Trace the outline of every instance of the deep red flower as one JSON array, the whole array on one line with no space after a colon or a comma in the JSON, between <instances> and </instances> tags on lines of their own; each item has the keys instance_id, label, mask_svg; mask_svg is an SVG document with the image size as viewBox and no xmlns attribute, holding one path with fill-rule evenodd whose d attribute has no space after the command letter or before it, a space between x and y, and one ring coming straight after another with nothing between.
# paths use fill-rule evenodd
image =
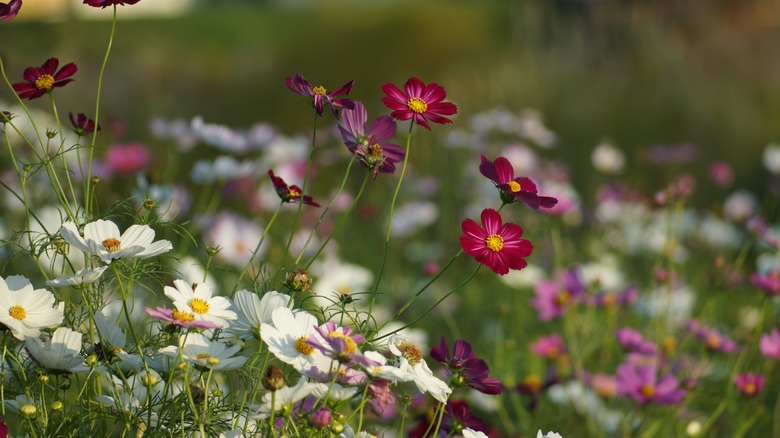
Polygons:
<instances>
[{"instance_id":1,"label":"deep red flower","mask_svg":"<svg viewBox=\"0 0 780 438\"><path fill-rule=\"evenodd\" d=\"M481 174L492 181L500 191L502 201L506 204L520 200L533 209L548 208L555 206L558 202L557 198L538 195L536 186L530 178L524 177L515 177L513 167L509 160L504 157L499 157L493 162L490 161L482 154L479 169Z\"/></svg>"},{"instance_id":2,"label":"deep red flower","mask_svg":"<svg viewBox=\"0 0 780 438\"><path fill-rule=\"evenodd\" d=\"M22 5L22 0L11 0L6 4L0 3L0 21L9 21L17 16L18 12Z\"/></svg>"},{"instance_id":3,"label":"deep red flower","mask_svg":"<svg viewBox=\"0 0 780 438\"><path fill-rule=\"evenodd\" d=\"M354 79L332 92L328 93L326 88L319 86L312 87L311 83L304 78L299 72L293 77L286 77L285 80L288 87L294 92L310 99L320 117L323 112L325 103L329 104L333 112L334 116L338 117L337 109L342 107L351 109L355 106L351 100L344 98L335 98L341 95L348 95L354 83Z\"/></svg>"},{"instance_id":4,"label":"deep red flower","mask_svg":"<svg viewBox=\"0 0 780 438\"><path fill-rule=\"evenodd\" d=\"M430 131L428 120L440 124L447 124L453 122L444 116L457 114L457 106L450 102L442 102L446 97L446 92L443 87L435 83L431 83L426 86L418 77L411 77L404 86L404 92L391 83L386 83L381 87L386 96L382 100L387 107L392 110L391 116L398 120L411 120Z\"/></svg>"},{"instance_id":5,"label":"deep red flower","mask_svg":"<svg viewBox=\"0 0 780 438\"><path fill-rule=\"evenodd\" d=\"M475 257L477 261L499 274L504 276L511 269L521 270L528 265L524 258L530 256L534 248L530 241L521 239L523 231L519 225L508 223L502 225L501 215L494 209L484 209L481 215L482 228L474 221L466 218L462 223L462 230L464 234L460 237L461 246L466 253Z\"/></svg>"},{"instance_id":6,"label":"deep red flower","mask_svg":"<svg viewBox=\"0 0 780 438\"><path fill-rule=\"evenodd\" d=\"M431 357L447 367L446 373L451 383L457 386L467 385L482 393L492 395L501 393L504 388L498 378L488 377L490 370L486 362L474 354L471 345L464 340L456 340L453 345L453 352L451 356L446 339L442 337L438 346L433 348L430 353Z\"/></svg>"},{"instance_id":7,"label":"deep red flower","mask_svg":"<svg viewBox=\"0 0 780 438\"><path fill-rule=\"evenodd\" d=\"M132 5L137 3L141 0L84 0L83 3L93 7L105 8L109 6L118 5L126 5L124 4Z\"/></svg>"},{"instance_id":8,"label":"deep red flower","mask_svg":"<svg viewBox=\"0 0 780 438\"><path fill-rule=\"evenodd\" d=\"M281 177L276 177L271 169L268 172L277 193L283 202L289 202L302 203L316 207L320 207L320 204L314 202L311 196L302 194L302 189L296 185L289 186Z\"/></svg>"},{"instance_id":9,"label":"deep red flower","mask_svg":"<svg viewBox=\"0 0 780 438\"><path fill-rule=\"evenodd\" d=\"M49 92L55 87L61 87L72 81L71 77L76 73L77 69L76 64L72 63L67 64L57 71L59 63L58 58L50 58L40 67L29 67L25 69L23 77L25 81L13 84L14 90L19 93L20 98L32 100L40 97Z\"/></svg>"},{"instance_id":10,"label":"deep red flower","mask_svg":"<svg viewBox=\"0 0 780 438\"><path fill-rule=\"evenodd\" d=\"M91 119L87 118L86 114L80 113L76 116L73 115L73 113L69 112L69 118L73 127L75 133L80 136L84 136L85 134L92 133L97 129L99 132L101 129L100 125L95 126L95 121Z\"/></svg>"}]
</instances>

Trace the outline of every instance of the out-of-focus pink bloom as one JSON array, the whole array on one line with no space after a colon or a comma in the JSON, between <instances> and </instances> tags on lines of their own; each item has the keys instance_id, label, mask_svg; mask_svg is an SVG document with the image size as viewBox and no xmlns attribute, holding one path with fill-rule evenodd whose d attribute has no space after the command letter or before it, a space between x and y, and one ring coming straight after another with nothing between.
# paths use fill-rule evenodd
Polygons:
<instances>
[{"instance_id":1,"label":"out-of-focus pink bloom","mask_svg":"<svg viewBox=\"0 0 780 438\"><path fill-rule=\"evenodd\" d=\"M150 153L146 146L141 143L135 143L116 144L109 147L104 158L106 166L114 173L126 176L131 176L145 169L149 163Z\"/></svg>"},{"instance_id":2,"label":"out-of-focus pink bloom","mask_svg":"<svg viewBox=\"0 0 780 438\"><path fill-rule=\"evenodd\" d=\"M738 350L736 343L718 330L714 328L704 325L695 320L692 320L686 324L686 328L694 334L696 338L703 342L708 349L712 351L719 351L725 353L732 353Z\"/></svg>"},{"instance_id":3,"label":"out-of-focus pink bloom","mask_svg":"<svg viewBox=\"0 0 780 438\"><path fill-rule=\"evenodd\" d=\"M655 194L655 200L660 205L664 205L670 202L674 202L680 200L685 200L691 197L695 188L695 180L690 174L683 174L676 180L672 182L664 189Z\"/></svg>"},{"instance_id":4,"label":"out-of-focus pink bloom","mask_svg":"<svg viewBox=\"0 0 780 438\"><path fill-rule=\"evenodd\" d=\"M709 174L712 181L717 185L723 187L729 187L733 183L734 177L734 171L730 164L724 161L716 161L709 166Z\"/></svg>"},{"instance_id":5,"label":"out-of-focus pink bloom","mask_svg":"<svg viewBox=\"0 0 780 438\"><path fill-rule=\"evenodd\" d=\"M22 0L11 0L6 4L0 4L0 22L5 21L9 21L17 16L18 12L22 5Z\"/></svg>"},{"instance_id":6,"label":"out-of-focus pink bloom","mask_svg":"<svg viewBox=\"0 0 780 438\"><path fill-rule=\"evenodd\" d=\"M744 396L749 397L757 396L763 392L765 384L765 378L760 374L744 373L738 375L735 380L735 386Z\"/></svg>"},{"instance_id":7,"label":"out-of-focus pink bloom","mask_svg":"<svg viewBox=\"0 0 780 438\"><path fill-rule=\"evenodd\" d=\"M315 428L319 429L323 429L327 427L331 424L332 419L332 415L330 411L327 407L321 407L314 411L311 415L311 423Z\"/></svg>"},{"instance_id":8,"label":"out-of-focus pink bloom","mask_svg":"<svg viewBox=\"0 0 780 438\"><path fill-rule=\"evenodd\" d=\"M577 269L571 269L564 272L560 281L554 280L545 280L538 283L534 289L536 294L532 301L532 306L537 309L539 320L546 321L561 316L565 313L566 308L574 302L581 300L585 290L585 286L581 280Z\"/></svg>"},{"instance_id":9,"label":"out-of-focus pink bloom","mask_svg":"<svg viewBox=\"0 0 780 438\"><path fill-rule=\"evenodd\" d=\"M761 352L765 357L780 360L780 332L776 329L772 329L771 333L762 335L759 346Z\"/></svg>"},{"instance_id":10,"label":"out-of-focus pink bloom","mask_svg":"<svg viewBox=\"0 0 780 438\"><path fill-rule=\"evenodd\" d=\"M680 164L695 161L698 156L698 151L696 145L688 143L683 144L673 145L655 145L649 148L647 152L647 158L651 163L659 165L676 164Z\"/></svg>"},{"instance_id":11,"label":"out-of-focus pink bloom","mask_svg":"<svg viewBox=\"0 0 780 438\"><path fill-rule=\"evenodd\" d=\"M603 374L593 374L587 380L587 384L598 394L604 397L615 397L618 392L618 382L615 376Z\"/></svg>"},{"instance_id":12,"label":"out-of-focus pink bloom","mask_svg":"<svg viewBox=\"0 0 780 438\"><path fill-rule=\"evenodd\" d=\"M676 404L680 402L687 392L679 387L679 382L677 378L671 374L667 375L659 380L657 374L657 368L653 366L645 366L626 363L618 367L616 374L618 383L618 390L621 395L628 396L634 398L638 403L643 404L650 402L663 405Z\"/></svg>"},{"instance_id":13,"label":"out-of-focus pink bloom","mask_svg":"<svg viewBox=\"0 0 780 438\"><path fill-rule=\"evenodd\" d=\"M621 347L631 352L649 356L655 355L657 351L655 344L649 341L644 340L642 334L628 327L617 330L616 337Z\"/></svg>"},{"instance_id":14,"label":"out-of-focus pink bloom","mask_svg":"<svg viewBox=\"0 0 780 438\"><path fill-rule=\"evenodd\" d=\"M434 262L425 262L423 265L423 271L426 276L433 276L437 274L439 272L440 268L438 264Z\"/></svg>"},{"instance_id":15,"label":"out-of-focus pink bloom","mask_svg":"<svg viewBox=\"0 0 780 438\"><path fill-rule=\"evenodd\" d=\"M555 359L566 353L566 347L563 340L559 334L551 334L553 335L540 337L529 346L531 352L541 357L551 359Z\"/></svg>"},{"instance_id":16,"label":"out-of-focus pink bloom","mask_svg":"<svg viewBox=\"0 0 780 438\"><path fill-rule=\"evenodd\" d=\"M758 273L753 273L751 276L751 283L755 286L774 296L780 295L780 270L776 269L773 269L766 274L762 275Z\"/></svg>"},{"instance_id":17,"label":"out-of-focus pink bloom","mask_svg":"<svg viewBox=\"0 0 780 438\"><path fill-rule=\"evenodd\" d=\"M391 382L384 379L374 379L369 384L369 399L368 404L376 414L377 414L383 419L387 419L388 420L394 417L397 412L396 402L397 398L390 386Z\"/></svg>"}]
</instances>

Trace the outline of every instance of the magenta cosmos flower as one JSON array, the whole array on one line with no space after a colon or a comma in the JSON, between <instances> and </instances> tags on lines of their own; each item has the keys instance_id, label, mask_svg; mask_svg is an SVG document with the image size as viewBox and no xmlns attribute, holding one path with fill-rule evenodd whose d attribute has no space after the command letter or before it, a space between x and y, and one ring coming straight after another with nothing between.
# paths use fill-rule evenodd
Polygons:
<instances>
[{"instance_id":1,"label":"magenta cosmos flower","mask_svg":"<svg viewBox=\"0 0 780 438\"><path fill-rule=\"evenodd\" d=\"M433 348L430 353L431 357L447 367L446 373L452 383L456 386L460 386L467 385L482 393L492 395L501 393L503 389L501 382L496 378L487 376L490 371L489 367L485 361L474 354L471 345L464 340L456 340L453 345L453 354L451 355L445 338L442 337L438 346Z\"/></svg>"},{"instance_id":2,"label":"magenta cosmos flower","mask_svg":"<svg viewBox=\"0 0 780 438\"><path fill-rule=\"evenodd\" d=\"M9 21L17 16L18 12L22 5L22 0L12 0L6 4L0 3L0 21Z\"/></svg>"},{"instance_id":3,"label":"magenta cosmos flower","mask_svg":"<svg viewBox=\"0 0 780 438\"><path fill-rule=\"evenodd\" d=\"M63 86L74 80L69 78L77 72L77 66L73 63L66 64L58 72L57 69L60 61L56 58L50 58L40 67L28 67L23 73L24 82L14 83L12 88L18 93L20 98L32 100L40 97L49 92L54 88Z\"/></svg>"},{"instance_id":4,"label":"magenta cosmos flower","mask_svg":"<svg viewBox=\"0 0 780 438\"><path fill-rule=\"evenodd\" d=\"M555 197L541 196L537 195L537 188L535 184L532 180L526 177L515 177L513 166L506 157L499 157L493 162L490 161L482 154L479 169L482 175L494 182L500 193L502 202L506 204L512 203L518 200L523 202L530 207L534 209L545 208L550 208L556 205L558 201Z\"/></svg>"},{"instance_id":5,"label":"magenta cosmos flower","mask_svg":"<svg viewBox=\"0 0 780 438\"><path fill-rule=\"evenodd\" d=\"M563 340L559 334L553 334L548 336L541 336L529 346L530 351L538 356L549 359L556 359L565 354L567 350Z\"/></svg>"},{"instance_id":6,"label":"magenta cosmos flower","mask_svg":"<svg viewBox=\"0 0 780 438\"><path fill-rule=\"evenodd\" d=\"M618 367L616 374L618 382L618 390L621 395L633 397L638 403L643 404L650 402L662 405L675 404L680 402L687 392L679 387L679 380L671 374L667 375L659 381L657 377L657 370L655 366L649 366L626 363Z\"/></svg>"},{"instance_id":7,"label":"magenta cosmos flower","mask_svg":"<svg viewBox=\"0 0 780 438\"><path fill-rule=\"evenodd\" d=\"M773 269L765 274L753 273L751 276L751 283L755 286L774 296L780 295L780 270L776 269Z\"/></svg>"},{"instance_id":8,"label":"magenta cosmos flower","mask_svg":"<svg viewBox=\"0 0 780 438\"><path fill-rule=\"evenodd\" d=\"M69 111L69 118L75 133L79 136L83 136L87 134L92 133L97 129L99 132L101 129L100 125L96 125L94 120L88 118L84 113L80 113L75 116Z\"/></svg>"},{"instance_id":9,"label":"magenta cosmos flower","mask_svg":"<svg viewBox=\"0 0 780 438\"><path fill-rule=\"evenodd\" d=\"M573 268L563 272L561 281L555 280L544 280L537 283L534 289L535 296L532 300L532 306L537 309L537 316L539 320L544 321L550 320L563 315L568 307L573 303L580 301L584 295L585 290L585 286L580 278L578 269Z\"/></svg>"},{"instance_id":10,"label":"magenta cosmos flower","mask_svg":"<svg viewBox=\"0 0 780 438\"><path fill-rule=\"evenodd\" d=\"M326 88L322 86L313 86L299 73L292 77L288 76L285 79L288 88L298 94L310 99L318 114L321 116L323 112L325 103L329 104L333 112L334 116L338 117L337 108L353 108L354 104L351 100L344 98L337 98L337 96L348 95L354 83L354 79L332 92L328 93Z\"/></svg>"},{"instance_id":11,"label":"magenta cosmos flower","mask_svg":"<svg viewBox=\"0 0 780 438\"><path fill-rule=\"evenodd\" d=\"M364 105L360 102L354 102L354 108L342 110L342 120L339 127L342 137L349 151L358 157L359 163L371 171L375 179L379 172L386 173L391 173L395 171L395 163L404 160L405 153L400 146L386 142L396 134L396 125L390 116L384 115L375 119L366 132L367 113Z\"/></svg>"},{"instance_id":12,"label":"magenta cosmos flower","mask_svg":"<svg viewBox=\"0 0 780 438\"><path fill-rule=\"evenodd\" d=\"M296 185L289 186L281 177L275 176L272 170L268 170L268 174L271 179L275 189L278 195L283 202L296 203L302 203L316 207L320 207L320 204L316 203L311 196L302 194L302 189Z\"/></svg>"},{"instance_id":13,"label":"magenta cosmos flower","mask_svg":"<svg viewBox=\"0 0 780 438\"><path fill-rule=\"evenodd\" d=\"M523 229L518 225L510 223L502 224L501 215L494 209L484 209L481 215L482 228L474 221L466 218L462 223L462 230L464 234L459 238L464 252L475 257L477 261L499 274L504 275L508 273L510 269L520 270L526 267L527 263L523 258L530 256L534 248L530 241L522 239Z\"/></svg>"},{"instance_id":14,"label":"magenta cosmos flower","mask_svg":"<svg viewBox=\"0 0 780 438\"><path fill-rule=\"evenodd\" d=\"M392 111L391 116L397 120L411 120L430 131L429 121L440 124L447 124L453 122L444 116L449 116L457 113L457 106L450 102L442 102L446 97L446 92L443 87L435 83L431 83L426 86L418 77L412 77L405 83L403 91L391 83L386 83L381 87L386 96L382 98L383 103Z\"/></svg>"},{"instance_id":15,"label":"magenta cosmos flower","mask_svg":"<svg viewBox=\"0 0 780 438\"><path fill-rule=\"evenodd\" d=\"M765 379L761 374L745 373L737 376L735 380L735 386L744 396L749 397L757 396L763 392L765 384Z\"/></svg>"},{"instance_id":16,"label":"magenta cosmos flower","mask_svg":"<svg viewBox=\"0 0 780 438\"><path fill-rule=\"evenodd\" d=\"M773 330L769 333L761 336L759 345L761 353L766 357L778 360L780 360L780 332L776 329L771 329Z\"/></svg>"},{"instance_id":17,"label":"magenta cosmos flower","mask_svg":"<svg viewBox=\"0 0 780 438\"><path fill-rule=\"evenodd\" d=\"M162 307L157 307L155 310L149 307L145 307L146 313L153 317L172 324L187 328L194 328L207 329L222 328L221 326L210 321L202 320L196 320L194 314L177 310L178 309L169 309Z\"/></svg>"},{"instance_id":18,"label":"magenta cosmos flower","mask_svg":"<svg viewBox=\"0 0 780 438\"><path fill-rule=\"evenodd\" d=\"M132 5L137 3L141 0L84 0L83 3L90 6L95 7L105 8L109 6L120 5Z\"/></svg>"}]
</instances>

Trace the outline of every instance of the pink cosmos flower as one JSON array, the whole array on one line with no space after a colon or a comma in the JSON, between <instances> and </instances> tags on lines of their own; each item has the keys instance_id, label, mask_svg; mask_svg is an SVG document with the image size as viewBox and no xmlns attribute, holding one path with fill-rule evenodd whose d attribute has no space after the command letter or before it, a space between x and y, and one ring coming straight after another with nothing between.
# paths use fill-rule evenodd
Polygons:
<instances>
[{"instance_id":1,"label":"pink cosmos flower","mask_svg":"<svg viewBox=\"0 0 780 438\"><path fill-rule=\"evenodd\" d=\"M11 0L6 4L0 3L0 22L5 21L9 21L17 16L18 12L22 5L22 0Z\"/></svg>"},{"instance_id":2,"label":"pink cosmos flower","mask_svg":"<svg viewBox=\"0 0 780 438\"><path fill-rule=\"evenodd\" d=\"M449 116L457 113L457 106L450 102L443 101L446 97L446 92L443 87L435 83L431 83L426 86L418 77L412 77L406 81L403 91L391 83L386 83L381 87L386 96L382 98L383 103L392 110L391 115L395 120L411 120L426 129L431 130L427 120L440 124L447 124L453 121L443 116Z\"/></svg>"},{"instance_id":3,"label":"pink cosmos flower","mask_svg":"<svg viewBox=\"0 0 780 438\"><path fill-rule=\"evenodd\" d=\"M338 118L337 108L353 108L354 104L351 100L344 98L335 98L341 95L348 95L354 83L354 80L347 83L333 92L328 93L326 89L322 86L318 86L312 87L311 83L304 78L299 72L293 77L286 77L285 80L287 85L290 90L311 100L319 116L321 116L324 110L325 103L329 103L334 115Z\"/></svg>"},{"instance_id":4,"label":"pink cosmos flower","mask_svg":"<svg viewBox=\"0 0 780 438\"><path fill-rule=\"evenodd\" d=\"M532 301L532 306L537 309L538 315L538 319L542 321L547 321L563 315L567 307L573 303L581 300L585 291L585 286L581 280L577 269L570 269L563 273L560 280L545 280L538 282L534 289L535 295Z\"/></svg>"},{"instance_id":5,"label":"pink cosmos flower","mask_svg":"<svg viewBox=\"0 0 780 438\"><path fill-rule=\"evenodd\" d=\"M765 357L780 360L780 332L776 329L772 329L771 333L762 335L760 342L760 351Z\"/></svg>"},{"instance_id":6,"label":"pink cosmos flower","mask_svg":"<svg viewBox=\"0 0 780 438\"><path fill-rule=\"evenodd\" d=\"M499 274L504 275L508 273L510 269L520 270L526 267L527 263L523 258L530 256L534 248L530 241L522 239L523 229L518 225L510 223L502 224L501 216L495 209L484 209L481 215L482 228L474 221L466 218L462 223L463 235L459 238L464 252L475 257L477 261Z\"/></svg>"},{"instance_id":7,"label":"pink cosmos flower","mask_svg":"<svg viewBox=\"0 0 780 438\"><path fill-rule=\"evenodd\" d=\"M131 176L144 169L149 162L150 157L150 153L146 146L141 143L133 142L134 143L116 144L111 146L106 153L105 158L105 163L108 168L115 173L127 176Z\"/></svg>"},{"instance_id":8,"label":"pink cosmos flower","mask_svg":"<svg viewBox=\"0 0 780 438\"><path fill-rule=\"evenodd\" d=\"M760 374L745 373L737 375L735 383L736 388L746 397L753 397L762 393L765 385L765 378Z\"/></svg>"},{"instance_id":9,"label":"pink cosmos flower","mask_svg":"<svg viewBox=\"0 0 780 438\"><path fill-rule=\"evenodd\" d=\"M670 374L664 377L659 382L657 375L657 368L653 366L646 366L626 363L618 367L616 374L618 382L618 390L621 395L633 397L638 403L643 404L650 402L662 405L675 404L679 403L686 394L685 390L679 388L679 382L677 378Z\"/></svg>"},{"instance_id":10,"label":"pink cosmos flower","mask_svg":"<svg viewBox=\"0 0 780 438\"><path fill-rule=\"evenodd\" d=\"M513 166L506 157L498 157L493 163L482 154L479 169L481 174L492 181L499 190L502 202L506 204L520 200L533 209L548 208L555 206L558 202L557 198L545 196L538 196L536 186L530 178L524 177L515 177Z\"/></svg>"},{"instance_id":11,"label":"pink cosmos flower","mask_svg":"<svg viewBox=\"0 0 780 438\"><path fill-rule=\"evenodd\" d=\"M566 347L563 340L559 334L553 334L549 336L541 336L529 346L531 352L541 357L551 359L555 359L566 353Z\"/></svg>"},{"instance_id":12,"label":"pink cosmos flower","mask_svg":"<svg viewBox=\"0 0 780 438\"><path fill-rule=\"evenodd\" d=\"M390 116L384 115L374 120L366 132L367 114L364 104L355 101L353 109L346 109L342 111L342 120L338 127L346 146L350 152L356 155L360 164L372 171L372 176L376 179L378 172L391 173L395 171L395 163L403 161L405 153L401 147L388 142L396 133L396 125Z\"/></svg>"},{"instance_id":13,"label":"pink cosmos flower","mask_svg":"<svg viewBox=\"0 0 780 438\"><path fill-rule=\"evenodd\" d=\"M774 296L780 295L780 270L776 269L773 269L765 274L753 273L751 276L751 283L755 286Z\"/></svg>"},{"instance_id":14,"label":"pink cosmos flower","mask_svg":"<svg viewBox=\"0 0 780 438\"><path fill-rule=\"evenodd\" d=\"M31 100L42 96L47 93L51 92L54 87L61 87L74 80L70 78L77 72L77 66L73 63L67 64L57 71L60 61L56 58L50 58L40 67L28 67L23 73L24 82L20 82L13 84L13 88L18 94L20 98Z\"/></svg>"}]
</instances>

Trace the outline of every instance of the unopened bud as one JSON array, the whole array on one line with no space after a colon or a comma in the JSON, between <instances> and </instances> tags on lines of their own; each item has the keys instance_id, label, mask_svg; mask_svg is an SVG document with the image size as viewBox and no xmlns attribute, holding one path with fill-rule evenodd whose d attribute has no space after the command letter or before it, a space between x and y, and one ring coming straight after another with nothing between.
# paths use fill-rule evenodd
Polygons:
<instances>
[{"instance_id":1,"label":"unopened bud","mask_svg":"<svg viewBox=\"0 0 780 438\"><path fill-rule=\"evenodd\" d=\"M32 419L36 417L37 411L36 407L30 404L26 404L21 407L20 412L23 418L28 419Z\"/></svg>"},{"instance_id":2,"label":"unopened bud","mask_svg":"<svg viewBox=\"0 0 780 438\"><path fill-rule=\"evenodd\" d=\"M341 434L344 430L344 426L340 423L335 421L331 423L330 428L332 432L336 434Z\"/></svg>"},{"instance_id":3,"label":"unopened bud","mask_svg":"<svg viewBox=\"0 0 780 438\"><path fill-rule=\"evenodd\" d=\"M33 166L30 164L27 164L23 165L23 170L26 172L30 172L32 170Z\"/></svg>"},{"instance_id":4,"label":"unopened bud","mask_svg":"<svg viewBox=\"0 0 780 438\"><path fill-rule=\"evenodd\" d=\"M93 176L91 180L91 182L93 185L97 185L101 183L102 181L102 179L101 178L97 176Z\"/></svg>"},{"instance_id":5,"label":"unopened bud","mask_svg":"<svg viewBox=\"0 0 780 438\"><path fill-rule=\"evenodd\" d=\"M311 288L313 281L312 277L308 273L304 268L298 268L288 273L287 278L286 285L292 290L298 292L311 292Z\"/></svg>"},{"instance_id":6,"label":"unopened bud","mask_svg":"<svg viewBox=\"0 0 780 438\"><path fill-rule=\"evenodd\" d=\"M150 373L143 375L142 380L143 384L147 387L151 387L155 385L159 382L159 378L155 375Z\"/></svg>"},{"instance_id":7,"label":"unopened bud","mask_svg":"<svg viewBox=\"0 0 780 438\"><path fill-rule=\"evenodd\" d=\"M51 408L52 411L62 411L64 407L63 403L60 401L56 401L52 403Z\"/></svg>"},{"instance_id":8,"label":"unopened bud","mask_svg":"<svg viewBox=\"0 0 780 438\"><path fill-rule=\"evenodd\" d=\"M262 379L262 383L265 388L270 391L275 391L284 388L286 382L282 370L277 366L271 363L266 370Z\"/></svg>"},{"instance_id":9,"label":"unopened bud","mask_svg":"<svg viewBox=\"0 0 780 438\"><path fill-rule=\"evenodd\" d=\"M57 135L57 131L52 129L48 129L46 132L46 137L49 139L54 139Z\"/></svg>"},{"instance_id":10,"label":"unopened bud","mask_svg":"<svg viewBox=\"0 0 780 438\"><path fill-rule=\"evenodd\" d=\"M143 204L145 209L149 210L153 209L156 205L156 202L152 199L146 199Z\"/></svg>"},{"instance_id":11,"label":"unopened bud","mask_svg":"<svg viewBox=\"0 0 780 438\"><path fill-rule=\"evenodd\" d=\"M38 379L41 383L45 384L49 382L49 378L48 374L44 373L42 373L38 375Z\"/></svg>"},{"instance_id":12,"label":"unopened bud","mask_svg":"<svg viewBox=\"0 0 780 438\"><path fill-rule=\"evenodd\" d=\"M326 407L321 407L311 414L311 424L315 427L319 429L323 429L329 426L332 420L332 416L330 410Z\"/></svg>"},{"instance_id":13,"label":"unopened bud","mask_svg":"<svg viewBox=\"0 0 780 438\"><path fill-rule=\"evenodd\" d=\"M216 247L207 247L206 250L208 255L211 256L215 256L221 249L222 248Z\"/></svg>"},{"instance_id":14,"label":"unopened bud","mask_svg":"<svg viewBox=\"0 0 780 438\"><path fill-rule=\"evenodd\" d=\"M97 356L93 354L91 355L89 355L86 359L86 364L91 367L97 364L98 360Z\"/></svg>"}]
</instances>

